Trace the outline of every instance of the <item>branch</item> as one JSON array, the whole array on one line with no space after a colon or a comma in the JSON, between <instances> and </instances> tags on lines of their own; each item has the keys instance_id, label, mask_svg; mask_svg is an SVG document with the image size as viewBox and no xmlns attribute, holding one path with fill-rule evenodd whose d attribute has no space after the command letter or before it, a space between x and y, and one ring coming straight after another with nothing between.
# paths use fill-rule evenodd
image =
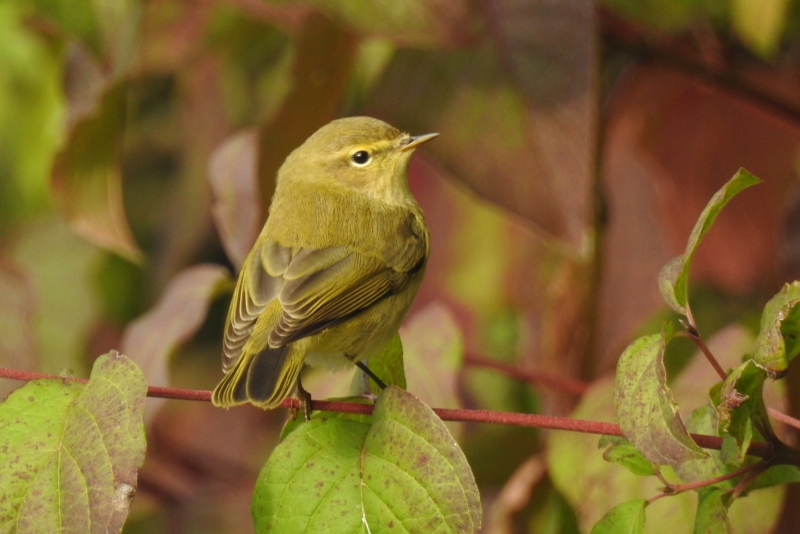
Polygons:
<instances>
[{"instance_id":1,"label":"branch","mask_svg":"<svg viewBox=\"0 0 800 534\"><path fill-rule=\"evenodd\" d=\"M547 387L572 394L576 396L582 396L589 387L588 383L566 377L562 377L534 370L523 369L519 366L499 361L474 354L467 353L464 358L464 363L474 366L488 368L498 371L511 378L519 380L534 385Z\"/></svg>"},{"instance_id":2,"label":"branch","mask_svg":"<svg viewBox=\"0 0 800 534\"><path fill-rule=\"evenodd\" d=\"M444 421L475 422L510 425L625 437L618 425L611 423L543 415L470 409L457 409L431 408ZM149 386L147 393L148 397L211 402L211 391L158 387ZM312 400L311 410L359 414L372 414L375 405L336 401L326 401ZM86 379L0 368L0 378L5 378L22 381L41 379L59 379L87 384ZM700 447L719 450L722 445L722 438L714 436L691 434L692 438ZM773 452L771 445L760 442L752 442L749 447L747 454L764 458L772 456ZM297 399L287 398L280 404L280 408L301 409Z\"/></svg>"}]
</instances>

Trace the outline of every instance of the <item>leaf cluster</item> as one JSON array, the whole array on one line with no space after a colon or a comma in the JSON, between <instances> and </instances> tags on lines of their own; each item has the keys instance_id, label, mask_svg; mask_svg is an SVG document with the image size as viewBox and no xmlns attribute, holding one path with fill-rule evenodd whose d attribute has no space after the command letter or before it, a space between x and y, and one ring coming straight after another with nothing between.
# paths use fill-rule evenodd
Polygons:
<instances>
[{"instance_id":1,"label":"leaf cluster","mask_svg":"<svg viewBox=\"0 0 800 534\"><path fill-rule=\"evenodd\" d=\"M735 500L753 490L800 479L799 456L780 440L771 426L763 396L764 381L784 376L791 360L797 353L798 310L800 281L787 284L764 307L760 331L750 351L741 355L741 364L732 370L723 370L705 343L695 322L689 302L688 275L694 253L719 213L734 195L760 181L742 168L711 199L701 214L689 238L685 252L669 261L661 270L658 285L665 302L682 317L683 331L676 331L674 323L664 322L661 333L639 338L632 342L622 354L617 367L614 395L615 413L626 438L603 438L600 443L606 460L622 465L638 476L657 476L665 483L660 493L652 498L627 501L612 509L595 526L593 532L644 532L646 507L656 499L694 489L699 493L694 532L730 532L728 509ZM695 342L720 376L721 381L710 386L706 404L695 408L685 424L667 381L664 360L669 342L680 334ZM720 451L704 451L692 438L690 431L723 438ZM747 454L754 440L768 444L772 453L758 460ZM670 484L661 474L661 466L670 466L683 482Z\"/></svg>"}]
</instances>

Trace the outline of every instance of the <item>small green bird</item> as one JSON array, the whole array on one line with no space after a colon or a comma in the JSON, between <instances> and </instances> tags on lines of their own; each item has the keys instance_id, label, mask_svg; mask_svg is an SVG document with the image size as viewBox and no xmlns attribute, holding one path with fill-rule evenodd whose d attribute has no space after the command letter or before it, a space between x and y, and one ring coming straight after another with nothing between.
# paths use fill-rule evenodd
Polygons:
<instances>
[{"instance_id":1,"label":"small green bird","mask_svg":"<svg viewBox=\"0 0 800 534\"><path fill-rule=\"evenodd\" d=\"M407 169L413 149L439 134L411 136L375 118L354 117L335 120L317 131L288 156L278 172L276 189L264 227L242 266L226 322L223 347L223 378L212 394L214 405L228 407L247 402L266 409L276 408L291 393L299 398L306 419L310 412L310 397L302 388L299 377L303 364L335 370L345 368L380 352L397 331L421 284L429 251L429 236L422 211L408 188Z\"/></svg>"}]
</instances>

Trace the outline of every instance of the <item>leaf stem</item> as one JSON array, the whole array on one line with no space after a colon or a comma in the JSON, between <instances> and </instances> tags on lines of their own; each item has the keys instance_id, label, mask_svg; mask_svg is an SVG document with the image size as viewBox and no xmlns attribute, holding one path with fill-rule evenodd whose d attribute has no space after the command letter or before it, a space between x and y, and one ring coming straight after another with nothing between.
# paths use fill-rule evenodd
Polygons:
<instances>
[{"instance_id":1,"label":"leaf stem","mask_svg":"<svg viewBox=\"0 0 800 534\"><path fill-rule=\"evenodd\" d=\"M755 472L755 477L770 465L770 460L763 459L755 463L747 465L729 473L708 479L684 484L668 484L663 491L647 500L649 504L665 496L673 496L688 491L710 486L745 474L749 474ZM742 480L749 483L754 477L747 476Z\"/></svg>"}]
</instances>

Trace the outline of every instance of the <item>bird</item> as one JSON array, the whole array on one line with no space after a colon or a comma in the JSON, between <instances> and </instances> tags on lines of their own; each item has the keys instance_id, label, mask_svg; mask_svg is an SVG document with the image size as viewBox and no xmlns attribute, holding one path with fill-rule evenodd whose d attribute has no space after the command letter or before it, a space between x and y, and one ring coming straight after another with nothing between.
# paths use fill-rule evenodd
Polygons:
<instances>
[{"instance_id":1,"label":"bird","mask_svg":"<svg viewBox=\"0 0 800 534\"><path fill-rule=\"evenodd\" d=\"M248 402L263 409L277 408L288 395L297 398L306 420L310 417L310 395L303 389L299 375L304 365L336 371L363 362L381 351L396 334L419 289L430 252L430 237L422 210L409 189L407 173L410 158L416 147L436 137L436 133L413 136L371 116L340 118L320 128L288 156L277 173L276 187L265 224L241 267L225 323L222 356L224 376L211 395L214 406L230 407Z\"/></svg>"}]
</instances>

